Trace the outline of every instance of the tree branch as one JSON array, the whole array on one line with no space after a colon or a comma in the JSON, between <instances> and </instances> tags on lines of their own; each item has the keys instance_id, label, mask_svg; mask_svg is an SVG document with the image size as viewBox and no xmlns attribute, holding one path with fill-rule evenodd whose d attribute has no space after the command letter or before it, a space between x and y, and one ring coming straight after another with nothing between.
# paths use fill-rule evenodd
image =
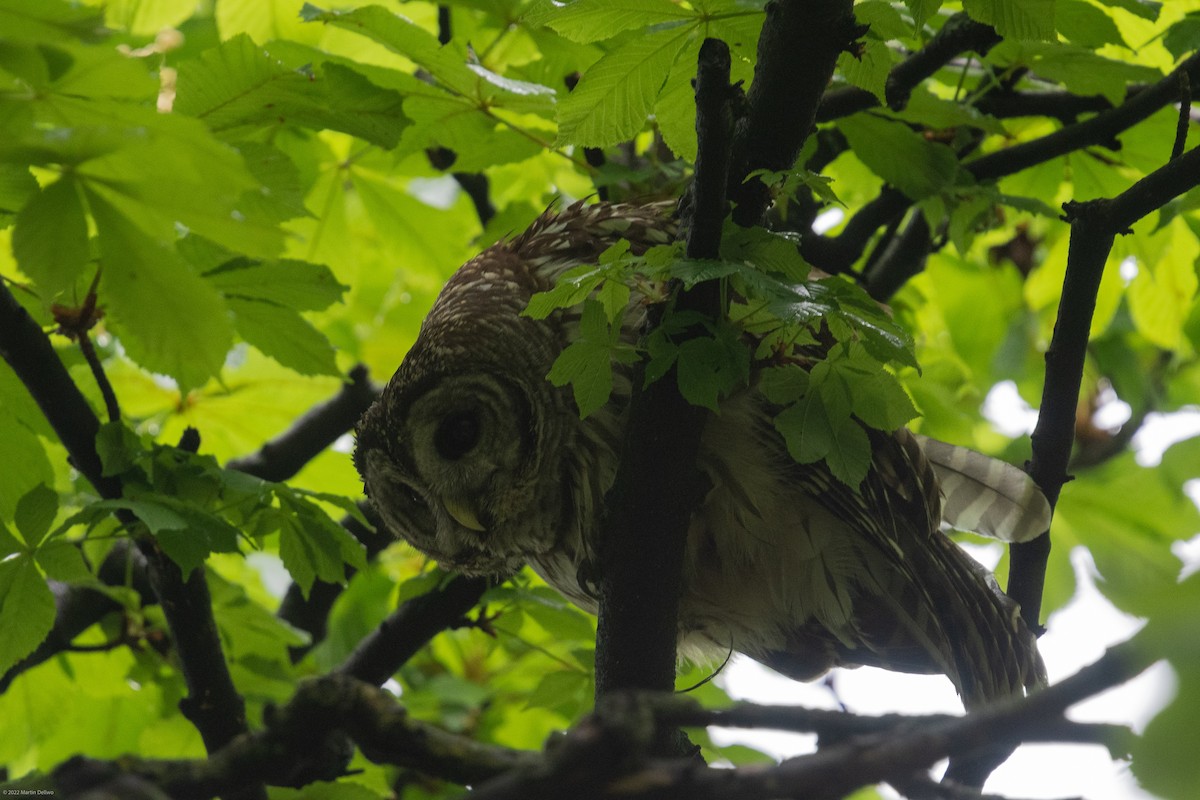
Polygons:
<instances>
[{"instance_id":1,"label":"tree branch","mask_svg":"<svg viewBox=\"0 0 1200 800\"><path fill-rule=\"evenodd\" d=\"M435 635L457 624L477 603L489 584L485 578L470 578L457 575L431 591L406 601L371 634L360 642L353 652L338 669L338 673L378 686L382 685L406 662Z\"/></svg>"},{"instance_id":2,"label":"tree branch","mask_svg":"<svg viewBox=\"0 0 1200 800\"><path fill-rule=\"evenodd\" d=\"M142 777L177 800L207 798L261 782L285 786L304 781L336 779L345 765L345 752L328 752L328 744L339 739L328 734L344 730L371 760L412 768L462 784L477 783L510 770L535 763L539 754L483 744L412 719L389 693L353 678L334 674L302 684L288 704L270 716L263 730L241 736L227 747L204 760L158 761L128 757L112 763L77 757L59 766L52 775L56 787L72 796L87 789L100 790L123 776Z\"/></svg>"},{"instance_id":3,"label":"tree branch","mask_svg":"<svg viewBox=\"0 0 1200 800\"><path fill-rule=\"evenodd\" d=\"M265 729L244 735L208 759L161 761L128 757L112 762L75 758L52 772L53 787L66 793L105 789L138 778L181 800L207 798L257 781L290 786L299 779L334 778L340 773L346 753L328 749L339 731L348 735L371 761L407 767L428 775L474 787L473 800L503 800L532 797L615 798L723 798L838 798L860 787L886 781L902 782L941 759L1002 741L1098 741L1120 747L1130 732L1121 726L1070 724L1061 715L1073 704L1130 680L1155 661L1135 639L1110 649L1101 659L1065 680L1042 691L960 717L946 715L861 717L848 713L790 707L763 707L740 703L729 709L703 709L690 698L669 694L614 693L564 736L551 740L543 754L484 744L411 719L391 694L340 673L303 683L286 706L267 716ZM653 761L647 746L657 728L680 725L737 725L816 731L829 742L814 754L790 759L775 767L730 770L709 768L687 759Z\"/></svg>"},{"instance_id":4,"label":"tree branch","mask_svg":"<svg viewBox=\"0 0 1200 800\"><path fill-rule=\"evenodd\" d=\"M243 703L231 680L213 618L211 601L202 569L185 579L152 539L139 539L138 546L150 564L149 579L167 618L190 694L180 705L183 712L197 727L210 754L246 729ZM123 489L117 477L105 476L94 444L100 423L63 366L47 336L12 295L5 284L0 281L0 352L26 387L67 450L70 461L105 499L120 499ZM117 512L122 522L131 526L137 519L129 512Z\"/></svg>"},{"instance_id":5,"label":"tree branch","mask_svg":"<svg viewBox=\"0 0 1200 800\"><path fill-rule=\"evenodd\" d=\"M1065 482L1071 479L1067 472L1074 438L1076 412L1091 323L1102 274L1115 237L1128 231L1135 222L1200 183L1200 149L1194 149L1143 178L1116 198L1064 204L1071 230L1068 260L1058 315L1046 357L1046 376L1037 424L1032 435L1033 452L1029 473L1054 507ZM1049 533L1031 541L1010 546L1011 564L1007 594L1021 606L1022 616L1031 630L1041 631L1040 614L1045 572L1051 544Z\"/></svg>"},{"instance_id":6,"label":"tree branch","mask_svg":"<svg viewBox=\"0 0 1200 800\"><path fill-rule=\"evenodd\" d=\"M902 232L890 242L881 255L867 270L865 277L867 291L876 301L885 302L906 282L923 270L927 259L933 248L930 229L924 214L918 211L913 214Z\"/></svg>"},{"instance_id":7,"label":"tree branch","mask_svg":"<svg viewBox=\"0 0 1200 800\"><path fill-rule=\"evenodd\" d=\"M95 448L95 440L100 426L94 412L68 374L46 334L14 297L4 282L0 280L0 353L28 390L67 451L70 462L102 497L110 499L121 497L121 487L118 479L103 475L100 460Z\"/></svg>"},{"instance_id":8,"label":"tree branch","mask_svg":"<svg viewBox=\"0 0 1200 800\"><path fill-rule=\"evenodd\" d=\"M800 254L813 265L831 274L839 274L847 272L863 253L872 235L881 227L899 221L913 202L904 193L886 184L875 198L861 207L848 221L840 234L834 237L827 237L811 234L801 238Z\"/></svg>"},{"instance_id":9,"label":"tree branch","mask_svg":"<svg viewBox=\"0 0 1200 800\"><path fill-rule=\"evenodd\" d=\"M772 0L766 7L766 17L758 45L758 55L753 81L747 96L747 114L738 124L734 139L728 196L735 204L734 221L745 227L759 223L770 202L769 190L759 179L746 180L747 175L758 169L777 171L792 169L802 145L812 131L818 108L839 56L859 34L853 17L851 0Z\"/></svg>"},{"instance_id":10,"label":"tree branch","mask_svg":"<svg viewBox=\"0 0 1200 800\"><path fill-rule=\"evenodd\" d=\"M599 606L596 661L597 698L619 689L646 688L670 691L674 686L676 659L677 620L684 546L694 498L700 494L695 466L706 410L688 403L681 395L673 371L643 389L642 365L633 376L633 390L619 468L607 502L608 513L598 540ZM691 220L685 224L689 258L717 258L725 213L732 117L729 49L719 40L707 39L700 49L696 82L698 155L692 189ZM677 310L693 310L712 320L721 315L719 286L713 283L677 295ZM670 752L676 744L661 740L659 748Z\"/></svg>"},{"instance_id":11,"label":"tree branch","mask_svg":"<svg viewBox=\"0 0 1200 800\"><path fill-rule=\"evenodd\" d=\"M975 52L982 56L1002 39L991 26L971 20L963 11L951 16L921 50L912 54L891 69L884 87L888 107L898 111L906 105L914 88L964 52ZM879 100L873 93L857 87L843 87L824 94L816 114L816 122L827 122L879 106Z\"/></svg>"},{"instance_id":12,"label":"tree branch","mask_svg":"<svg viewBox=\"0 0 1200 800\"><path fill-rule=\"evenodd\" d=\"M1192 86L1200 82L1200 52L1183 62L1170 74L1154 84L1135 94L1122 105L1078 123L1072 124L1040 138L987 154L965 164L964 168L980 181L991 180L1016 173L1059 156L1090 146L1110 144L1122 132L1142 121L1178 98L1181 75L1187 75Z\"/></svg>"}]
</instances>

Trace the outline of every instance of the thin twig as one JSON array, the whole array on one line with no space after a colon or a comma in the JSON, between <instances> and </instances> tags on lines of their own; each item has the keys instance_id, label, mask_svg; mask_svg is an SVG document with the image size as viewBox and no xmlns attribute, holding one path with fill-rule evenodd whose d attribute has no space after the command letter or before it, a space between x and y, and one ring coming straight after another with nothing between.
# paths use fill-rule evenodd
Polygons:
<instances>
[{"instance_id":1,"label":"thin twig","mask_svg":"<svg viewBox=\"0 0 1200 800\"><path fill-rule=\"evenodd\" d=\"M88 333L84 332L78 336L78 344L91 370L103 398L110 423L121 420L121 411L115 394L96 352Z\"/></svg>"}]
</instances>

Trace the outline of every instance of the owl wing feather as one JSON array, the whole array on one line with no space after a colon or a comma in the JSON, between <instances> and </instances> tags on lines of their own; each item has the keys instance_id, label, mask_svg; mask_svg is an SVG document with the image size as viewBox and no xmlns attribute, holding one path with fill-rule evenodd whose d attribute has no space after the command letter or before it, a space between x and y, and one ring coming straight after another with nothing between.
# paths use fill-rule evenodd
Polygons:
<instances>
[{"instance_id":1,"label":"owl wing feather","mask_svg":"<svg viewBox=\"0 0 1200 800\"><path fill-rule=\"evenodd\" d=\"M943 523L951 527L974 532L1008 542L1026 542L1047 532L1051 517L1051 508L1045 496L1027 473L1005 462L985 456L972 450L914 434L935 471L943 496Z\"/></svg>"},{"instance_id":2,"label":"owl wing feather","mask_svg":"<svg viewBox=\"0 0 1200 800\"><path fill-rule=\"evenodd\" d=\"M852 620L858 632L859 646L838 645L836 652L845 665L864 664L911 672L942 672L951 678L968 709L1045 682L1034 638L1020 620L1016 605L1002 593L980 565L937 530L941 504L937 469L916 437L902 428L893 435L869 430L873 453L872 466L858 493L835 478L823 464L797 465L796 479L811 500L827 508L869 547ZM778 654L775 661L786 663L786 655Z\"/></svg>"}]
</instances>

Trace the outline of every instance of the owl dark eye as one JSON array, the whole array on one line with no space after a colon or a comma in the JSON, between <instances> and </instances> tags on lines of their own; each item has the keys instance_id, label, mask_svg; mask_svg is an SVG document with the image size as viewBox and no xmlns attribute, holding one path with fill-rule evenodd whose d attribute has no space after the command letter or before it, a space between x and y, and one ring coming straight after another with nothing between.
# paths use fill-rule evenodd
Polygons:
<instances>
[{"instance_id":1,"label":"owl dark eye","mask_svg":"<svg viewBox=\"0 0 1200 800\"><path fill-rule=\"evenodd\" d=\"M471 451L479 441L480 433L480 423L476 413L468 411L450 413L440 421L434 435L434 444L439 454L447 460L458 460Z\"/></svg>"}]
</instances>

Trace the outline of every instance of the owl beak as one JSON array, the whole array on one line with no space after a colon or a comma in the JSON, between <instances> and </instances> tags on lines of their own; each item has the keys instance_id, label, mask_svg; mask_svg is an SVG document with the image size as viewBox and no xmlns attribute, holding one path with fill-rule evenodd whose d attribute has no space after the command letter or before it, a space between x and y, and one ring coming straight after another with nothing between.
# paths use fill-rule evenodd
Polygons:
<instances>
[{"instance_id":1,"label":"owl beak","mask_svg":"<svg viewBox=\"0 0 1200 800\"><path fill-rule=\"evenodd\" d=\"M487 530L472 510L465 505L453 500L443 498L443 505L448 514L459 524L465 528L478 532L484 532Z\"/></svg>"}]
</instances>

